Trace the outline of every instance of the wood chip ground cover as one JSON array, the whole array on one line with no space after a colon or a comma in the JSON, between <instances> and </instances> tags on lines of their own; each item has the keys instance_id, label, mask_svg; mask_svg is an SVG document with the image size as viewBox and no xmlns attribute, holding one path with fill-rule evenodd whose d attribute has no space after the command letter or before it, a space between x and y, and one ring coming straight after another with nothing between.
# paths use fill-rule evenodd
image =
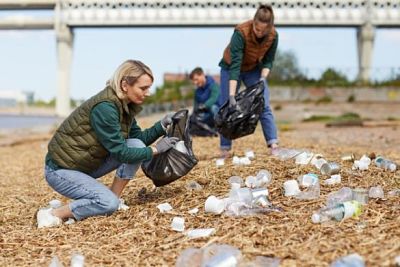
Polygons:
<instances>
[{"instance_id":1,"label":"wood chip ground cover","mask_svg":"<svg viewBox=\"0 0 400 267\"><path fill-rule=\"evenodd\" d=\"M355 187L367 187L381 185L386 193L400 187L400 172L393 173L385 172L371 165L369 170L362 172L351 170L351 163L342 163L342 184L331 186L322 185L320 199L305 201L283 197L282 185L284 181L315 170L313 166L299 166L290 161L281 161L268 155L261 131L259 127L254 135L240 139L235 144L235 155L243 156L246 149L252 149L257 156L250 166L236 167L227 159L225 166L218 168L213 158L217 153L219 140L215 138L194 138L194 150L200 162L186 177L165 187L154 190L151 181L140 171L124 192L123 197L130 210L119 211L111 216L91 218L71 225L64 225L57 228L37 229L35 215L38 208L46 205L52 198L67 201L51 190L43 176L43 164L48 140L33 139L10 146L0 147L0 266L48 266L53 256L57 255L65 266L69 265L71 254L76 251L84 255L86 266L173 266L181 251L189 247L203 247L212 243L225 243L239 248L247 260L259 255L282 258L281 266L326 266L339 257L352 253L358 253L364 257L368 266L394 266L394 257L400 255L400 197L387 198L383 200L370 200L359 218L321 225L311 224L310 215L325 204L327 194L344 186ZM328 159L338 162L343 153L355 153L358 158L365 153L376 152L400 163L399 127L327 129L320 123L294 125L293 130L280 133L281 143L284 147L303 148L322 154ZM269 185L270 199L274 205L281 207L284 211L248 217L229 217L204 213L204 202L209 195L223 197L228 194L229 186L226 180L233 175L247 176L256 174L259 169L268 169L273 175L273 183ZM211 237L191 240L181 234L171 230L170 223L174 216L184 216L186 229L215 227L216 231ZM191 179L203 185L203 191L188 191L185 186ZM165 202L170 203L174 209L171 213L161 214L155 206ZM109 185L114 174L110 174L100 180ZM200 209L198 214L190 215L188 211L196 207ZM142 125L151 124L142 118Z\"/></svg>"}]
</instances>

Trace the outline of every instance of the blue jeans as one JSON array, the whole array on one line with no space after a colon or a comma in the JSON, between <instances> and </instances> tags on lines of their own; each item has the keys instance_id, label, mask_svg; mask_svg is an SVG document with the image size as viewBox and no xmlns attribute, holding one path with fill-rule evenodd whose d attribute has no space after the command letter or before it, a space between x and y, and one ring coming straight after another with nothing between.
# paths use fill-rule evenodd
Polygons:
<instances>
[{"instance_id":1,"label":"blue jeans","mask_svg":"<svg viewBox=\"0 0 400 267\"><path fill-rule=\"evenodd\" d=\"M278 142L276 125L275 124L274 117L271 110L269 100L269 89L267 84L265 81L264 94L265 106L263 112L261 113L260 120L262 127L264 137L268 146ZM240 87L241 80L247 88L248 87L258 82L261 76L261 69L257 68L255 70L240 73L238 84L236 90L236 94ZM229 70L221 67L221 77L220 75L221 83L221 92L218 101L220 108L229 98ZM226 150L230 150L232 145L232 140L226 138L220 135L220 148Z\"/></svg>"},{"instance_id":2,"label":"blue jeans","mask_svg":"<svg viewBox=\"0 0 400 267\"><path fill-rule=\"evenodd\" d=\"M121 163L110 156L105 159L103 164L96 170L88 175L88 174L75 170L63 169L54 170L46 165L45 168L45 176L48 183L54 190L64 196L74 200L68 204L75 219L80 220L91 216L102 215L109 215L118 209L119 203L119 198L106 186L96 179L116 169L116 177L123 179L131 180L141 165L141 161L133 164ZM145 148L145 144L139 139L127 139L127 147Z\"/></svg>"}]
</instances>

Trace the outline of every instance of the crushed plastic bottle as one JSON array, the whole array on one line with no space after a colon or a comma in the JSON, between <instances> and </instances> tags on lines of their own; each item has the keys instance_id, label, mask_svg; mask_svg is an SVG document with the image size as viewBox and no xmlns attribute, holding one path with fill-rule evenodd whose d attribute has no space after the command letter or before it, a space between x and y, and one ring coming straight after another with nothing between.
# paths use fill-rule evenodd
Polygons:
<instances>
[{"instance_id":1,"label":"crushed plastic bottle","mask_svg":"<svg viewBox=\"0 0 400 267\"><path fill-rule=\"evenodd\" d=\"M377 156L375 160L375 165L378 167L383 169L387 171L395 172L397 168L397 164L392 161L384 158L380 156Z\"/></svg>"},{"instance_id":2,"label":"crushed plastic bottle","mask_svg":"<svg viewBox=\"0 0 400 267\"><path fill-rule=\"evenodd\" d=\"M327 207L333 207L337 205L338 204L353 200L353 192L351 188L347 187L344 187L342 188L336 192L331 192L333 193L328 194L327 199L327 204L326 202Z\"/></svg>"},{"instance_id":3,"label":"crushed plastic bottle","mask_svg":"<svg viewBox=\"0 0 400 267\"><path fill-rule=\"evenodd\" d=\"M295 157L295 164L304 165L305 165L309 164L313 157L314 157L314 153L309 152L305 151L299 154Z\"/></svg>"},{"instance_id":4,"label":"crushed plastic bottle","mask_svg":"<svg viewBox=\"0 0 400 267\"><path fill-rule=\"evenodd\" d=\"M379 185L380 186L372 187L369 189L369 197L372 198L379 198L383 199L384 197L384 193L383 188Z\"/></svg>"},{"instance_id":5,"label":"crushed plastic bottle","mask_svg":"<svg viewBox=\"0 0 400 267\"><path fill-rule=\"evenodd\" d=\"M336 260L331 264L331 267L365 267L365 262L363 258L358 254L354 253L343 257Z\"/></svg>"},{"instance_id":6,"label":"crushed plastic bottle","mask_svg":"<svg viewBox=\"0 0 400 267\"><path fill-rule=\"evenodd\" d=\"M313 223L321 223L326 221L333 220L339 221L352 217L356 217L361 214L362 211L360 202L355 201L346 201L348 202L340 203L333 207L330 207L324 208L313 214L311 218Z\"/></svg>"},{"instance_id":7,"label":"crushed plastic bottle","mask_svg":"<svg viewBox=\"0 0 400 267\"><path fill-rule=\"evenodd\" d=\"M303 151L295 150L296 149L281 148L277 148L273 150L272 155L277 157L282 160L286 160L291 159L295 157Z\"/></svg>"}]
</instances>

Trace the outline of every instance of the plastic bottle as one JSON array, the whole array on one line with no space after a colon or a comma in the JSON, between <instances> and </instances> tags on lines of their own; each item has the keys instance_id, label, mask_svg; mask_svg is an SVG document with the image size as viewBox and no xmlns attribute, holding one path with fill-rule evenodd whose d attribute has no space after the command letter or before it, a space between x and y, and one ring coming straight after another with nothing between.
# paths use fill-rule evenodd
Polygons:
<instances>
[{"instance_id":1,"label":"plastic bottle","mask_svg":"<svg viewBox=\"0 0 400 267\"><path fill-rule=\"evenodd\" d=\"M396 171L397 167L396 163L395 163L392 161L384 158L380 156L378 156L375 160L375 164L376 166L385 170L393 172Z\"/></svg>"},{"instance_id":2,"label":"plastic bottle","mask_svg":"<svg viewBox=\"0 0 400 267\"><path fill-rule=\"evenodd\" d=\"M337 205L333 207L330 207L324 208L313 214L311 218L313 223L321 223L329 220L333 220L340 221L351 217L355 217L361 214L361 204L356 201L348 201Z\"/></svg>"}]
</instances>

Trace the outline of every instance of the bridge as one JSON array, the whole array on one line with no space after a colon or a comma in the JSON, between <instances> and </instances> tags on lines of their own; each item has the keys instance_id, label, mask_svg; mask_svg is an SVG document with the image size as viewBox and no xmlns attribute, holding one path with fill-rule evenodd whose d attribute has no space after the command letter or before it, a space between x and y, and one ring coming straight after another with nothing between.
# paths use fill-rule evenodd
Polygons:
<instances>
[{"instance_id":1,"label":"bridge","mask_svg":"<svg viewBox=\"0 0 400 267\"><path fill-rule=\"evenodd\" d=\"M58 59L56 113L60 116L67 116L70 111L69 83L73 48L74 28L83 27L219 27L232 26L253 17L255 11L259 4L265 1L243 0L230 1L192 0L181 1L177 0L76 0L1 0L0 5L0 10L46 10L51 11L51 16L44 18L25 16L15 16L0 18L0 29L54 29L56 33ZM362 81L368 81L370 77L371 61L376 28L400 27L400 0L387 0L383 1L375 0L277 0L264 2L272 4L275 15L275 24L279 27L357 27L359 65L358 79Z\"/></svg>"}]
</instances>

